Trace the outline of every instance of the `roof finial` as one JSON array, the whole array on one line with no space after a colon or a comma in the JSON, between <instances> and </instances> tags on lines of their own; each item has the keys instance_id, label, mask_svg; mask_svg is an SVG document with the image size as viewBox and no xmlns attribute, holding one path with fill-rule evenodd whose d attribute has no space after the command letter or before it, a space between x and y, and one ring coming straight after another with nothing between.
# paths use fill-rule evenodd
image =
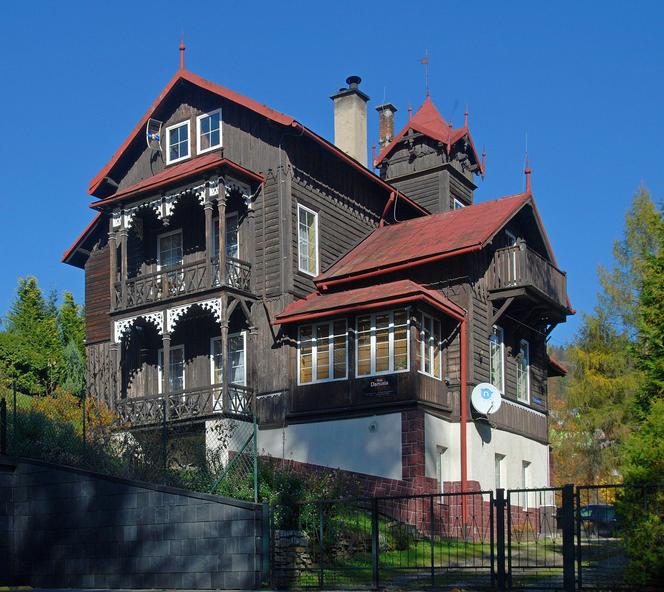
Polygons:
<instances>
[{"instance_id":1,"label":"roof finial","mask_svg":"<svg viewBox=\"0 0 664 592\"><path fill-rule=\"evenodd\" d=\"M410 121L412 118L412 105L410 100L409 99L408 106L408 120Z\"/></svg>"},{"instance_id":2,"label":"roof finial","mask_svg":"<svg viewBox=\"0 0 664 592\"><path fill-rule=\"evenodd\" d=\"M428 49L427 49L423 58L420 59L420 64L424 65L425 73L425 97L429 97L430 94L429 89L429 58Z\"/></svg>"},{"instance_id":3,"label":"roof finial","mask_svg":"<svg viewBox=\"0 0 664 592\"><path fill-rule=\"evenodd\" d=\"M481 159L481 174L483 179L484 179L486 168L486 150L484 145L483 148Z\"/></svg>"},{"instance_id":4,"label":"roof finial","mask_svg":"<svg viewBox=\"0 0 664 592\"><path fill-rule=\"evenodd\" d=\"M526 189L525 190L528 194L532 193L531 180L531 174L532 172L530 167L528 154L526 151L525 169L524 169Z\"/></svg>"},{"instance_id":5,"label":"roof finial","mask_svg":"<svg viewBox=\"0 0 664 592\"><path fill-rule=\"evenodd\" d=\"M185 53L186 47L184 43L184 33L181 34L181 39L179 49L179 69L184 71L185 67Z\"/></svg>"},{"instance_id":6,"label":"roof finial","mask_svg":"<svg viewBox=\"0 0 664 592\"><path fill-rule=\"evenodd\" d=\"M464 114L464 126L467 130L468 128L468 124L469 114L468 105L466 105L466 108Z\"/></svg>"}]
</instances>

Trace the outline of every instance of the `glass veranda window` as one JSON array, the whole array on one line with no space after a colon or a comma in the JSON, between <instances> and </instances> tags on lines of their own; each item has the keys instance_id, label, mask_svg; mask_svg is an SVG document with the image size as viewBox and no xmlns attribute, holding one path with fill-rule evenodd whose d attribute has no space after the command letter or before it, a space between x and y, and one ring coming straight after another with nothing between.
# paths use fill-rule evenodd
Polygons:
<instances>
[{"instance_id":1,"label":"glass veranda window","mask_svg":"<svg viewBox=\"0 0 664 592\"><path fill-rule=\"evenodd\" d=\"M298 204L298 242L299 264L299 270L311 275L318 275L318 215L314 212Z\"/></svg>"},{"instance_id":2,"label":"glass veranda window","mask_svg":"<svg viewBox=\"0 0 664 592\"><path fill-rule=\"evenodd\" d=\"M228 336L229 374L229 383L244 386L246 385L246 358L245 354L246 332L235 333ZM221 344L221 337L216 337L211 340L211 377L212 383L218 385L223 382L223 358Z\"/></svg>"},{"instance_id":3,"label":"glass veranda window","mask_svg":"<svg viewBox=\"0 0 664 592\"><path fill-rule=\"evenodd\" d=\"M176 346L169 349L169 393L176 393L185 390L185 368L186 366L184 354L184 346ZM158 350L158 373L159 393L164 393L163 360L163 349Z\"/></svg>"},{"instance_id":4,"label":"glass veranda window","mask_svg":"<svg viewBox=\"0 0 664 592\"><path fill-rule=\"evenodd\" d=\"M492 384L504 394L504 336L502 328L494 325L492 331L489 341L490 353L489 351L490 374L490 383Z\"/></svg>"},{"instance_id":5,"label":"glass veranda window","mask_svg":"<svg viewBox=\"0 0 664 592\"><path fill-rule=\"evenodd\" d=\"M441 336L441 322L423 313L420 316L420 330L418 336L419 341L417 354L420 372L434 377L438 379L442 379L442 372L441 353L442 349Z\"/></svg>"},{"instance_id":6,"label":"glass veranda window","mask_svg":"<svg viewBox=\"0 0 664 592\"><path fill-rule=\"evenodd\" d=\"M408 314L406 310L386 311L358 317L356 323L357 330L356 347L357 366L356 370L357 376L365 376L403 371L409 368L408 358L409 354L409 327Z\"/></svg>"},{"instance_id":7,"label":"glass veranda window","mask_svg":"<svg viewBox=\"0 0 664 592\"><path fill-rule=\"evenodd\" d=\"M347 378L347 324L345 319L313 325L308 325L299 327L298 352L298 369L299 384L343 379Z\"/></svg>"}]
</instances>

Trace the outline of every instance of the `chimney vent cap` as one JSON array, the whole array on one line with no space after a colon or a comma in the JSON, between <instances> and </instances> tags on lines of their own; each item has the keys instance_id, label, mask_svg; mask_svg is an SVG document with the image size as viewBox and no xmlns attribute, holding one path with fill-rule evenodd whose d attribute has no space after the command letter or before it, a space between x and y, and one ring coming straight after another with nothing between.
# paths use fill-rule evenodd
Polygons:
<instances>
[{"instance_id":1,"label":"chimney vent cap","mask_svg":"<svg viewBox=\"0 0 664 592\"><path fill-rule=\"evenodd\" d=\"M355 89L358 87L362 80L360 76L355 75L351 75L346 79L346 83L349 85L349 89Z\"/></svg>"}]
</instances>

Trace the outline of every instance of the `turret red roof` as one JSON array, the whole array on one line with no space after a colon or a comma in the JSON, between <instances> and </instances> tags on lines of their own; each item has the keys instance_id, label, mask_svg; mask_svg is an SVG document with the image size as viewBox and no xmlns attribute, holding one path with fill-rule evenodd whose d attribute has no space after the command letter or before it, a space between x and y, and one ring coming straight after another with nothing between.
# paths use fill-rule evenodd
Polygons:
<instances>
[{"instance_id":1,"label":"turret red roof","mask_svg":"<svg viewBox=\"0 0 664 592\"><path fill-rule=\"evenodd\" d=\"M476 160L481 170L482 164L473 144L468 127L453 129L436 108L431 98L427 96L421 107L392 141L381 151L374 164L378 166L389 154L410 129L425 135L446 145L448 152L455 143L463 138L467 137Z\"/></svg>"}]
</instances>

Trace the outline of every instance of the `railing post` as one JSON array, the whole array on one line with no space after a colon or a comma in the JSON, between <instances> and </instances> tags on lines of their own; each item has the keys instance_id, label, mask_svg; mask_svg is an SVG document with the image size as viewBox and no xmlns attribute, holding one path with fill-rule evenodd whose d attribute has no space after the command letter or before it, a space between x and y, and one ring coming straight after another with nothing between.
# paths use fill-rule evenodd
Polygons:
<instances>
[{"instance_id":1,"label":"railing post","mask_svg":"<svg viewBox=\"0 0 664 592\"><path fill-rule=\"evenodd\" d=\"M167 451L168 443L167 420L167 411L168 407L167 402L167 394L162 399L162 466L164 473L164 478L167 468Z\"/></svg>"},{"instance_id":2,"label":"railing post","mask_svg":"<svg viewBox=\"0 0 664 592\"><path fill-rule=\"evenodd\" d=\"M374 497L371 501L371 534L372 556L372 577L373 589L376 590L379 588L379 532L378 509L378 500Z\"/></svg>"},{"instance_id":3,"label":"railing post","mask_svg":"<svg viewBox=\"0 0 664 592\"><path fill-rule=\"evenodd\" d=\"M204 205L205 221L206 260L205 271L207 279L206 283L207 287L212 287L214 284L212 260L213 244L212 216L213 212L213 205L210 201L206 201Z\"/></svg>"},{"instance_id":4,"label":"railing post","mask_svg":"<svg viewBox=\"0 0 664 592\"><path fill-rule=\"evenodd\" d=\"M219 279L220 286L226 285L226 259L225 236L226 196L221 191L225 191L225 187L221 188L217 202L218 210L218 238L219 242L218 247Z\"/></svg>"},{"instance_id":5,"label":"railing post","mask_svg":"<svg viewBox=\"0 0 664 592\"><path fill-rule=\"evenodd\" d=\"M574 545L574 489L572 484L567 484L563 486L562 497L562 535L563 557L563 587L566 592L574 592L575 588L575 568Z\"/></svg>"},{"instance_id":6,"label":"railing post","mask_svg":"<svg viewBox=\"0 0 664 592\"><path fill-rule=\"evenodd\" d=\"M5 455L7 454L7 408L6 401L4 398L0 400L0 454Z\"/></svg>"},{"instance_id":7,"label":"railing post","mask_svg":"<svg viewBox=\"0 0 664 592\"><path fill-rule=\"evenodd\" d=\"M495 506L496 510L495 514L496 518L495 529L496 527L497 557L497 572L496 576L499 590L506 590L506 584L505 548L505 490L501 488L496 490Z\"/></svg>"},{"instance_id":8,"label":"railing post","mask_svg":"<svg viewBox=\"0 0 664 592\"><path fill-rule=\"evenodd\" d=\"M582 579L582 556L581 533L581 522L580 517L581 499L581 495L579 487L577 487L575 493L575 505L574 510L576 541L576 553L578 588L582 589L583 584Z\"/></svg>"}]
</instances>

